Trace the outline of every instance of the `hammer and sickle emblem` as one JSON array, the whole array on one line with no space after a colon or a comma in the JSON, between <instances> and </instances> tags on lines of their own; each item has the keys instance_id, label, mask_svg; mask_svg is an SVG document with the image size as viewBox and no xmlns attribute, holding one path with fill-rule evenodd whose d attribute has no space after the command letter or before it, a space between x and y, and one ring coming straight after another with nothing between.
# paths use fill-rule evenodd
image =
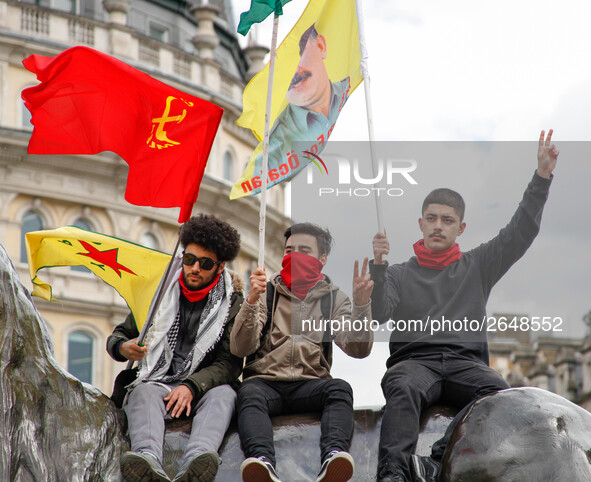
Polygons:
<instances>
[{"instance_id":1,"label":"hammer and sickle emblem","mask_svg":"<svg viewBox=\"0 0 591 482\"><path fill-rule=\"evenodd\" d=\"M146 142L150 148L161 149L181 144L181 143L168 138L165 127L166 123L175 122L178 124L183 121L187 113L186 109L183 109L181 114L170 116L171 104L173 100L179 100L189 107L191 107L195 104L172 96L168 96L166 100L166 106L161 117L153 118L151 123L153 123L151 133Z\"/></svg>"}]
</instances>

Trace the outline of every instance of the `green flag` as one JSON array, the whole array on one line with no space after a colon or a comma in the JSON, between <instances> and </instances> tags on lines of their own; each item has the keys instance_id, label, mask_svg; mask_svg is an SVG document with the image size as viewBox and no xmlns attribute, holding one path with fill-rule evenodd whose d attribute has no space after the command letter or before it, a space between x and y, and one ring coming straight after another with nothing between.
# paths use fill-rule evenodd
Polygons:
<instances>
[{"instance_id":1,"label":"green flag","mask_svg":"<svg viewBox=\"0 0 591 482\"><path fill-rule=\"evenodd\" d=\"M244 36L247 34L251 26L255 23L259 23L266 19L273 12L279 15L283 15L283 6L291 0L251 0L251 6L249 10L241 14L237 31Z\"/></svg>"}]
</instances>

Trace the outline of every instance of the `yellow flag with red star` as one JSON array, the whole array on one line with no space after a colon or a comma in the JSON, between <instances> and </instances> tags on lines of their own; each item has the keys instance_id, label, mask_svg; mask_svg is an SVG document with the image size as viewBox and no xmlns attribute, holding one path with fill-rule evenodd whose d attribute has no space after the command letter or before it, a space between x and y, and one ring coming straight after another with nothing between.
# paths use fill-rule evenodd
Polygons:
<instances>
[{"instance_id":1,"label":"yellow flag with red star","mask_svg":"<svg viewBox=\"0 0 591 482\"><path fill-rule=\"evenodd\" d=\"M61 266L85 266L97 276L110 285L124 298L132 313L140 330L145 322L151 302L171 257L170 255L120 239L70 226L57 229L31 232L26 234L26 245L30 276L34 286L33 295L50 301L54 300L51 286L37 276L39 270L50 267Z\"/></svg>"}]
</instances>

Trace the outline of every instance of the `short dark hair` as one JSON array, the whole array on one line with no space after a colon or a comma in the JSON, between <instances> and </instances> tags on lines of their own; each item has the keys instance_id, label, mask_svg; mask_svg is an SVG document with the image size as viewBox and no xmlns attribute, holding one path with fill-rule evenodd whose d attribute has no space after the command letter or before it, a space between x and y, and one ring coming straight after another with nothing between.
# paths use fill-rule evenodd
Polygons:
<instances>
[{"instance_id":1,"label":"short dark hair","mask_svg":"<svg viewBox=\"0 0 591 482\"><path fill-rule=\"evenodd\" d=\"M315 27L315 24L312 24L302 35L299 42L299 50L300 58L302 55L304 50L305 50L307 43L310 38L315 39L317 38L318 34L318 33Z\"/></svg>"},{"instance_id":2,"label":"short dark hair","mask_svg":"<svg viewBox=\"0 0 591 482\"><path fill-rule=\"evenodd\" d=\"M315 224L306 222L307 223L297 223L287 228L284 234L286 244L288 239L294 234L308 234L313 236L316 238L320 255L324 254L328 255L330 253L333 243L333 239L328 229L319 226Z\"/></svg>"},{"instance_id":3,"label":"short dark hair","mask_svg":"<svg viewBox=\"0 0 591 482\"><path fill-rule=\"evenodd\" d=\"M465 202L460 194L448 188L438 188L429 193L423 202L421 213L423 215L429 204L440 204L449 206L453 208L460 218L460 222L463 221L465 210Z\"/></svg>"},{"instance_id":4,"label":"short dark hair","mask_svg":"<svg viewBox=\"0 0 591 482\"><path fill-rule=\"evenodd\" d=\"M181 244L185 247L192 243L194 243L206 249L215 253L219 261L231 261L236 258L240 249L240 236L236 229L231 226L226 222L217 218L213 215L200 214L190 218L181 228L180 238Z\"/></svg>"}]
</instances>

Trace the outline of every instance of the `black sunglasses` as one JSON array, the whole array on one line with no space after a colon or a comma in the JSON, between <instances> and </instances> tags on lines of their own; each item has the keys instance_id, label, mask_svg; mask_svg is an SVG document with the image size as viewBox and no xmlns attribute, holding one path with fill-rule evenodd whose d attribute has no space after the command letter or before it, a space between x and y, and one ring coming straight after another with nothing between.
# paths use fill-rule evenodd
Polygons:
<instances>
[{"instance_id":1,"label":"black sunglasses","mask_svg":"<svg viewBox=\"0 0 591 482\"><path fill-rule=\"evenodd\" d=\"M190 253L184 253L182 259L183 264L189 266L193 266L198 261L201 269L208 271L212 269L216 265L220 265L223 261L215 261L208 257L202 257L200 258Z\"/></svg>"}]
</instances>

